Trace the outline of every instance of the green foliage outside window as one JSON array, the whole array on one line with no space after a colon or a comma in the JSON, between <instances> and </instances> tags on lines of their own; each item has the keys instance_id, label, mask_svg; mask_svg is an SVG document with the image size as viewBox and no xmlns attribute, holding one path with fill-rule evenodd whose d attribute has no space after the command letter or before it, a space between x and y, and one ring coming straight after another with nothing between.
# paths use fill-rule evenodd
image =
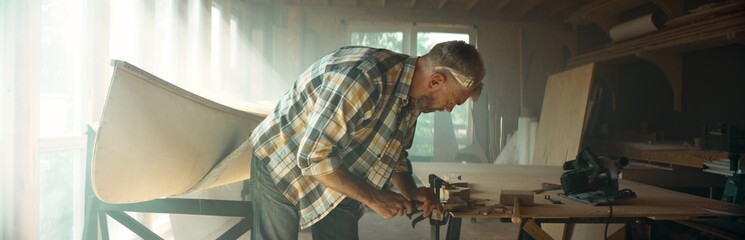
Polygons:
<instances>
[{"instance_id":1,"label":"green foliage outside window","mask_svg":"<svg viewBox=\"0 0 745 240\"><path fill-rule=\"evenodd\" d=\"M403 33L399 32L352 32L351 39L352 45L368 46L369 47L389 49L390 50L401 53L403 50Z\"/></svg>"}]
</instances>

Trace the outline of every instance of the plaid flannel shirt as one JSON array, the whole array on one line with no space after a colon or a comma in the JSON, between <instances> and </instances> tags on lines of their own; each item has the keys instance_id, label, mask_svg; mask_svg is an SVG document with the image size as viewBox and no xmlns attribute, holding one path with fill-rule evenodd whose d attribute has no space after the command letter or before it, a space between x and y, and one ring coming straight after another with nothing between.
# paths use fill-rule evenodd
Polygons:
<instances>
[{"instance_id":1,"label":"plaid flannel shirt","mask_svg":"<svg viewBox=\"0 0 745 240\"><path fill-rule=\"evenodd\" d=\"M301 228L306 228L321 219L343 200L345 196L324 186L310 176L327 174L342 166L377 189L387 187L393 172L411 172L406 150L411 146L417 116L408 105L408 94L414 71L416 58L382 49L362 47L343 47L321 58L303 73L288 92L281 98L272 113L252 132L251 139L255 154L267 167L277 187L299 210Z\"/></svg>"}]
</instances>

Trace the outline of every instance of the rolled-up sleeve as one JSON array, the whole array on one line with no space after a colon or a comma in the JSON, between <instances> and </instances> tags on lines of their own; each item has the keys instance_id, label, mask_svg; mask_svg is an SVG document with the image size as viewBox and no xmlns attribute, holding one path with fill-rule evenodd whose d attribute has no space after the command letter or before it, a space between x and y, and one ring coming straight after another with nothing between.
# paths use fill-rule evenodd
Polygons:
<instances>
[{"instance_id":1,"label":"rolled-up sleeve","mask_svg":"<svg viewBox=\"0 0 745 240\"><path fill-rule=\"evenodd\" d=\"M333 72L325 75L323 85L317 89L318 97L310 111L304 135L301 139L297 155L297 161L303 175L322 175L330 173L342 163L342 159L338 155L338 149L348 147L352 140L351 132L355 129L355 123L359 120L360 116L361 97L365 92L354 79L343 73Z\"/></svg>"},{"instance_id":2,"label":"rolled-up sleeve","mask_svg":"<svg viewBox=\"0 0 745 240\"><path fill-rule=\"evenodd\" d=\"M394 170L398 173L413 173L412 165L408 157L408 151L411 147L413 143L414 133L415 135L416 124L414 124L407 133L405 137L405 144L399 158Z\"/></svg>"}]
</instances>

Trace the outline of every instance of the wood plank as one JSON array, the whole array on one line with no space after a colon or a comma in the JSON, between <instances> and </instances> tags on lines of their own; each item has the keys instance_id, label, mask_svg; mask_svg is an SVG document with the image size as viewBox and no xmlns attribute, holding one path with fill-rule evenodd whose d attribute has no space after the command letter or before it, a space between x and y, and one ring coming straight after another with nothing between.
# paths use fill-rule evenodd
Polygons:
<instances>
[{"instance_id":1,"label":"wood plank","mask_svg":"<svg viewBox=\"0 0 745 240\"><path fill-rule=\"evenodd\" d=\"M646 160L661 163L671 164L690 167L701 169L704 163L708 163L716 159L728 159L728 153L723 151L697 149L690 146L686 146L681 143L652 143L609 141L602 141L592 140L585 143L593 148L596 153L611 156L624 156L633 159Z\"/></svg>"},{"instance_id":2,"label":"wood plank","mask_svg":"<svg viewBox=\"0 0 745 240\"><path fill-rule=\"evenodd\" d=\"M588 64L559 73L550 75L548 79L535 144L533 165L547 165L560 166L567 160L574 159L580 147L589 95L594 69L594 64Z\"/></svg>"},{"instance_id":3,"label":"wood plank","mask_svg":"<svg viewBox=\"0 0 745 240\"><path fill-rule=\"evenodd\" d=\"M533 220L528 220L523 228L523 229L535 239L538 240L554 240L550 236L537 225Z\"/></svg>"},{"instance_id":4,"label":"wood plank","mask_svg":"<svg viewBox=\"0 0 745 240\"><path fill-rule=\"evenodd\" d=\"M639 163L633 162L633 165L625 167L621 178L663 188L698 188L723 187L726 182L726 177L717 174L705 172L698 168L674 165L669 168L665 169L654 167L656 165L643 165Z\"/></svg>"},{"instance_id":5,"label":"wood plank","mask_svg":"<svg viewBox=\"0 0 745 240\"><path fill-rule=\"evenodd\" d=\"M717 14L728 13L737 11L742 9L745 5L745 1L735 1L719 6L703 10L688 14L673 18L664 23L666 27L673 27L683 25L687 23L704 20L707 18Z\"/></svg>"},{"instance_id":6,"label":"wood plank","mask_svg":"<svg viewBox=\"0 0 745 240\"><path fill-rule=\"evenodd\" d=\"M602 17L607 18L614 17L620 13L642 5L643 4L650 1L648 0L595 0L571 14L566 20L567 22L576 23L593 23L595 18Z\"/></svg>"}]
</instances>

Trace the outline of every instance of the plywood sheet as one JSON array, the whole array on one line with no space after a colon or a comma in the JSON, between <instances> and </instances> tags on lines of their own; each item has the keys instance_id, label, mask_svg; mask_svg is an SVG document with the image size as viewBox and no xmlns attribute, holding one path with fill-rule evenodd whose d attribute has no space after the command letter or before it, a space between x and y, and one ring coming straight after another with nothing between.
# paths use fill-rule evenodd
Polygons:
<instances>
[{"instance_id":1,"label":"plywood sheet","mask_svg":"<svg viewBox=\"0 0 745 240\"><path fill-rule=\"evenodd\" d=\"M251 158L251 147L246 140L251 132L263 119L269 111L259 108L238 110L204 98L175 86L126 62L113 61L115 69L94 145L91 173L93 191L102 201L112 203L128 203L144 201L216 186L249 178L249 162Z\"/></svg>"},{"instance_id":2,"label":"plywood sheet","mask_svg":"<svg viewBox=\"0 0 745 240\"><path fill-rule=\"evenodd\" d=\"M594 64L588 64L548 76L548 79L535 144L533 165L561 166L566 160L574 159L579 151L580 147L589 95L594 68Z\"/></svg>"}]
</instances>

